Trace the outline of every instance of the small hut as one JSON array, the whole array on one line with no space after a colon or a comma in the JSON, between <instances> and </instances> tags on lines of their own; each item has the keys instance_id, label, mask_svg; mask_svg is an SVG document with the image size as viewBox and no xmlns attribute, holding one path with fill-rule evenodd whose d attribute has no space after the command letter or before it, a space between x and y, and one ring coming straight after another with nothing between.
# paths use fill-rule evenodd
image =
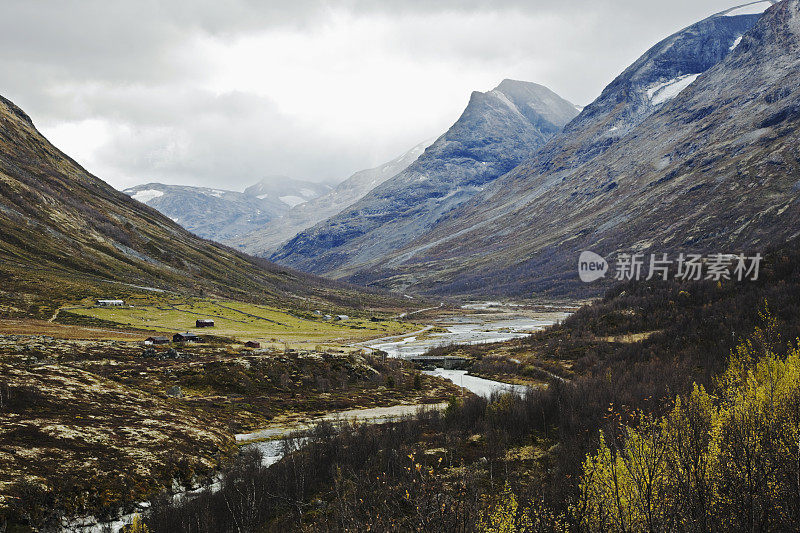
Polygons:
<instances>
[{"instance_id":1,"label":"small hut","mask_svg":"<svg viewBox=\"0 0 800 533\"><path fill-rule=\"evenodd\" d=\"M210 319L200 319L196 320L196 327L198 328L213 327L215 326L214 320Z\"/></svg>"},{"instance_id":2,"label":"small hut","mask_svg":"<svg viewBox=\"0 0 800 533\"><path fill-rule=\"evenodd\" d=\"M191 332L186 332L182 333L176 333L173 337L173 342L199 342L200 338L195 334Z\"/></svg>"},{"instance_id":3,"label":"small hut","mask_svg":"<svg viewBox=\"0 0 800 533\"><path fill-rule=\"evenodd\" d=\"M171 341L168 337L160 336L152 336L145 339L144 344L147 345L160 345L167 344Z\"/></svg>"},{"instance_id":4,"label":"small hut","mask_svg":"<svg viewBox=\"0 0 800 533\"><path fill-rule=\"evenodd\" d=\"M96 301L96 305L103 307L115 307L124 306L124 301L117 299L100 299Z\"/></svg>"}]
</instances>

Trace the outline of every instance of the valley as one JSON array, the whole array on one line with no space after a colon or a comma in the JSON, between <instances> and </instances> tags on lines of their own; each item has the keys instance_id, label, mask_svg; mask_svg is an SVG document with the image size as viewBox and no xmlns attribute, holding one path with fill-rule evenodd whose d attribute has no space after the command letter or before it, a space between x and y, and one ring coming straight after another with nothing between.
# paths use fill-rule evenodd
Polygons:
<instances>
[{"instance_id":1,"label":"valley","mask_svg":"<svg viewBox=\"0 0 800 533\"><path fill-rule=\"evenodd\" d=\"M628 6L626 16L553 4L546 12L524 6L334 6L297 6L297 15L262 5L220 5L201 20L166 0L154 20L175 22L160 42L137 32L134 63L112 51L88 66L111 77L81 92L23 53L42 89L29 98L44 127L80 159L51 144L24 109L0 95L0 533L238 533L355 531L485 533L727 533L800 531L800 0L760 0L701 15L685 6ZM573 96L609 65L600 52L630 38L630 56L579 106L542 84L496 75L512 64ZM589 60L558 39L583 40L557 27L566 12L570 27L594 39ZM514 16L501 38L486 21ZM367 56L355 40L365 35L377 43ZM351 54L363 58L357 72L346 67ZM420 53L437 68L416 69ZM121 122L126 101L137 121ZM183 68L188 53L203 69ZM155 58L159 71L138 77ZM64 30L44 21L49 36Z\"/></svg>"},{"instance_id":2,"label":"valley","mask_svg":"<svg viewBox=\"0 0 800 533\"><path fill-rule=\"evenodd\" d=\"M234 433L317 418L327 412L404 404L441 403L459 390L453 384L420 374L402 362L366 356L335 344L306 349L288 347L299 336L307 343L333 340L332 335L348 334L345 327L305 331L297 324L285 338L286 329L268 331L261 336L281 335L285 342L254 350L244 348L241 341L216 337L194 344L148 347L141 342L149 332L129 333L112 329L110 320L120 317L102 312L105 328L82 328L93 333L83 337L70 329L67 335L49 323L26 323L26 334L4 333L0 338L0 409L4 414L0 427L0 505L10 515L51 521L53 514L110 516L127 503L143 501L172 486L174 478L190 486L214 476L235 451ZM152 313L147 325L159 333L167 330ZM122 477L117 471L122 461L138 465ZM289 315L273 314L268 316L285 320ZM167 325L173 325L171 313L166 313ZM248 338L261 337L248 329ZM35 334L37 324L44 335ZM235 336L240 330L225 331ZM361 334L343 338L364 338Z\"/></svg>"},{"instance_id":3,"label":"valley","mask_svg":"<svg viewBox=\"0 0 800 533\"><path fill-rule=\"evenodd\" d=\"M447 402L466 393L486 394L513 386L465 376L466 371L421 371L403 359L409 354L390 349L382 339L435 330L429 344L417 344L416 353L464 338L463 326L469 323L473 336L496 342L508 335L519 337L568 315L552 311L535 311L542 306L497 304L457 307L438 306L377 318L355 316L333 322L319 315L238 302L149 294L129 297L124 306L103 307L90 302L62 307L52 320L0 320L0 407L5 415L0 425L0 506L12 515L47 524L62 512L68 517L97 517L76 519L72 527L90 530L93 524L117 520L127 523L136 515L127 512L165 490L195 490L209 484L237 455L236 448L310 429L322 421L392 422L421 408L443 409ZM147 345L144 338L186 331L198 332L200 342ZM116 471L118 461L147 462L121 478ZM216 324L210 328L195 328L197 317L212 317ZM261 340L259 348L246 348L244 340ZM146 446L140 439L144 427L149 427ZM46 485L30 484L39 479Z\"/></svg>"},{"instance_id":4,"label":"valley","mask_svg":"<svg viewBox=\"0 0 800 533\"><path fill-rule=\"evenodd\" d=\"M432 353L471 358L470 373L505 381L515 378L541 383L522 397L510 395L492 400L471 395L449 399L444 410L433 409L377 424L352 425L326 421L289 438L285 445L270 441L252 447L265 453L240 458L239 466L224 476L218 492L176 505L155 505L148 523L164 531L190 517L209 513L227 498L237 502L270 528L295 527L302 516L305 528L322 532L331 521L354 527L368 519L382 528L447 530L454 521L479 524L488 519L521 531L534 521L548 532L566 524L579 531L594 530L598 514L615 508L613 491L598 474L594 461L609 464L602 454L618 437L630 441L615 467L623 483L618 490L635 492L635 469L645 459L631 453L633 442L647 429L654 441L639 441L645 450L663 449L665 454L677 453L652 424L696 428L708 451L737 461L759 447L757 434L790 431L797 417L785 411L796 399L798 382L792 381L797 363L797 348L790 340L800 335L800 308L796 305L800 287L800 259L796 241L769 254L762 280L744 286L731 281L666 282L659 280L621 284L559 324L527 337L501 343L442 347ZM705 494L719 505L747 505L747 498L756 497L763 517L780 530L795 523L798 515L776 516L769 511L776 505L793 510L791 451L765 446L752 466L715 465L709 473L713 486L674 487L675 459L653 459L655 479L647 483L665 488L653 505L659 509L659 521L688 516L692 508L671 505L681 494ZM720 418L721 434L715 434L698 415L702 402L711 402L722 411L748 404L747 427L739 427L737 418ZM319 509L299 514L275 495L258 501L235 495L234 488L251 485L272 487L270 494L289 493ZM738 531L749 519L728 506L699 511L726 531ZM762 485L747 489L747 474L774 464L773 478L783 489L774 491ZM212 513L211 528L228 528L234 514ZM646 522L634 509L643 501L636 495L619 510ZM756 390L727 397L726 387L744 387L747 379ZM757 420L778 418L783 421L767 430ZM761 395L769 383L778 384L777 396ZM586 498L593 506L574 506L577 497ZM264 459L273 465L267 470L253 466ZM286 435L279 429L265 437ZM401 505L383 507L388 500ZM431 512L415 514L417 507Z\"/></svg>"}]
</instances>

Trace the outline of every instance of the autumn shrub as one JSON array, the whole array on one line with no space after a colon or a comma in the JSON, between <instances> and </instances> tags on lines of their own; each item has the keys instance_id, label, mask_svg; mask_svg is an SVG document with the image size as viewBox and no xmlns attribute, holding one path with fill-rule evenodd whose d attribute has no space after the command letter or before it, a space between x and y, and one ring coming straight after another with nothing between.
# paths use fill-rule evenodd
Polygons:
<instances>
[{"instance_id":1,"label":"autumn shrub","mask_svg":"<svg viewBox=\"0 0 800 533\"><path fill-rule=\"evenodd\" d=\"M604 435L597 451L584 460L579 497L574 508L582 530L619 532L656 531L792 531L800 523L800 347L795 347L782 357L774 354L770 331L775 323L767 316L767 328L759 329L733 352L726 371L719 377L712 393L697 384L690 394L676 399L674 407L664 416L658 419L642 414L636 426L625 427L620 442L612 442Z\"/></svg>"}]
</instances>

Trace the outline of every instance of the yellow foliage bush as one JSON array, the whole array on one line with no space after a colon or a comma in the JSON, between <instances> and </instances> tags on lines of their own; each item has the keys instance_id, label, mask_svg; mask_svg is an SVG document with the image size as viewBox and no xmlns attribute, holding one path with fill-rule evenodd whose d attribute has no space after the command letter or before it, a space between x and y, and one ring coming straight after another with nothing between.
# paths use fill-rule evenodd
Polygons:
<instances>
[{"instance_id":1,"label":"yellow foliage bush","mask_svg":"<svg viewBox=\"0 0 800 533\"><path fill-rule=\"evenodd\" d=\"M145 523L141 519L140 515L135 515L130 525L125 529L126 533L149 533L149 529Z\"/></svg>"},{"instance_id":2,"label":"yellow foliage bush","mask_svg":"<svg viewBox=\"0 0 800 533\"><path fill-rule=\"evenodd\" d=\"M783 359L775 354L770 341L774 320L766 313L766 326L738 346L731 356L727 370L718 380L714 396L697 384L689 395L677 398L674 406L662 419L649 419L641 413L639 426L625 428L619 445L610 445L602 434L598 451L584 460L579 499L572 508L582 530L610 532L665 531L759 531L782 530L800 520L800 348L794 347Z\"/></svg>"}]
</instances>

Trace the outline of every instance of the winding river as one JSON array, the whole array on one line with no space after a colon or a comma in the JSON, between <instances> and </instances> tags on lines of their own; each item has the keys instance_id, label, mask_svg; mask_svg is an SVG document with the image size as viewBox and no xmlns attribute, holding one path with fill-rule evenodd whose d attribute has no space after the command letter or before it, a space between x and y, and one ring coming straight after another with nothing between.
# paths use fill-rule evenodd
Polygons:
<instances>
[{"instance_id":1,"label":"winding river","mask_svg":"<svg viewBox=\"0 0 800 533\"><path fill-rule=\"evenodd\" d=\"M356 345L376 350L382 350L392 357L408 358L421 355L433 348L455 344L478 344L500 342L526 336L565 319L570 314L567 310L535 311L526 310L518 305L493 302L464 305L464 315L450 316L436 321L435 326L427 326L419 331L400 336L378 339ZM260 450L265 465L272 465L284 456L284 437L291 433L309 429L311 425L324 420L335 421L349 420L370 423L385 423L415 412L421 408L443 408L445 404L428 405L403 405L330 413L311 421L264 429L256 432L236 435L236 441L244 448L251 447ZM445 378L477 395L487 397L496 392L524 393L527 387L489 380L470 375L464 370L447 370L438 368L424 373ZM109 530L114 531L130 523L135 513L121 516L110 522L97 522L92 516L63 523L65 530L86 533L98 533ZM220 486L218 481L200 489L182 492L173 495L175 499L190 498L207 488L217 490ZM148 504L142 503L138 508L139 513L146 511ZM429 332L436 328L444 331Z\"/></svg>"},{"instance_id":2,"label":"winding river","mask_svg":"<svg viewBox=\"0 0 800 533\"><path fill-rule=\"evenodd\" d=\"M430 333L434 326L430 326L419 331L400 336L377 339L360 345L373 349L384 351L391 357L407 358L421 355L434 348L455 344L479 344L501 342L526 336L565 319L570 313L562 310L542 311L528 311L512 304L496 304L488 303L465 306L469 311L480 310L481 315L467 312L463 315L453 316L437 320L435 325L444 330Z\"/></svg>"}]
</instances>

